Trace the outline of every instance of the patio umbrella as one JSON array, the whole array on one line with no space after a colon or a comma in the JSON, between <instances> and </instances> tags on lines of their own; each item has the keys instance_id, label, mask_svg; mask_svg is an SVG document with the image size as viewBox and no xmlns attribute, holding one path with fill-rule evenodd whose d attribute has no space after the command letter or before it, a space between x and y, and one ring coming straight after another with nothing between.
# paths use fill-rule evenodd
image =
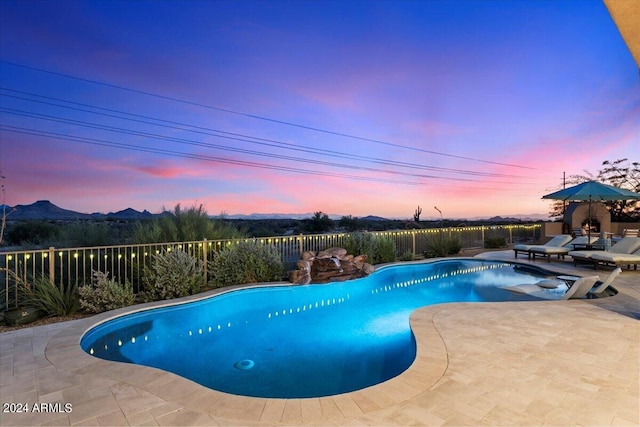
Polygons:
<instances>
[{"instance_id":1,"label":"patio umbrella","mask_svg":"<svg viewBox=\"0 0 640 427\"><path fill-rule=\"evenodd\" d=\"M640 200L640 193L634 192L595 181L587 181L580 184L552 193L546 195L541 198L546 199L569 201L589 201L589 225L591 225L591 201L598 201L634 200ZM591 227L589 227L589 239L591 232Z\"/></svg>"}]
</instances>

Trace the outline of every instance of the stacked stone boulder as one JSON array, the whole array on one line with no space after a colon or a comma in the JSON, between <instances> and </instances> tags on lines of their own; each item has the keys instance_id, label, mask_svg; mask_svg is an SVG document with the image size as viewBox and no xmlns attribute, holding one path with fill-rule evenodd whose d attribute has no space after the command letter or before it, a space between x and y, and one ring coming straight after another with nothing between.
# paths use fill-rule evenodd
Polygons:
<instances>
[{"instance_id":1,"label":"stacked stone boulder","mask_svg":"<svg viewBox=\"0 0 640 427\"><path fill-rule=\"evenodd\" d=\"M347 254L347 250L343 248L333 247L317 253L313 251L307 251L303 253L301 258L297 263L297 269L289 272L289 280L295 284L324 283L336 281L341 281L364 277L373 272L374 268L371 264L367 263L367 255L362 255L356 256Z\"/></svg>"}]
</instances>

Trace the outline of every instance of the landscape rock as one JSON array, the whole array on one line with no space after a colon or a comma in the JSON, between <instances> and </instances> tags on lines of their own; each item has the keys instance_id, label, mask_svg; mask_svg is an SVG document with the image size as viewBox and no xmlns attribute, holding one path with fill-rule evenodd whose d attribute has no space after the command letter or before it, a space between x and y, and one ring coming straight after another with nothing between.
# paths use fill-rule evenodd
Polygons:
<instances>
[{"instance_id":1,"label":"landscape rock","mask_svg":"<svg viewBox=\"0 0 640 427\"><path fill-rule=\"evenodd\" d=\"M301 259L306 260L310 260L314 258L316 254L315 251L307 251L303 252Z\"/></svg>"},{"instance_id":2,"label":"landscape rock","mask_svg":"<svg viewBox=\"0 0 640 427\"><path fill-rule=\"evenodd\" d=\"M295 284L324 283L336 281L343 281L366 276L374 271L374 267L370 264L366 263L367 255L360 255L355 257L347 253L346 249L335 247L316 253L309 251L304 252L301 258L296 265L297 270L289 272L289 281Z\"/></svg>"},{"instance_id":3,"label":"landscape rock","mask_svg":"<svg viewBox=\"0 0 640 427\"><path fill-rule=\"evenodd\" d=\"M347 254L347 250L343 248L335 247L333 247L319 252L316 256L316 258L325 258L334 257L339 259L343 259Z\"/></svg>"}]
</instances>

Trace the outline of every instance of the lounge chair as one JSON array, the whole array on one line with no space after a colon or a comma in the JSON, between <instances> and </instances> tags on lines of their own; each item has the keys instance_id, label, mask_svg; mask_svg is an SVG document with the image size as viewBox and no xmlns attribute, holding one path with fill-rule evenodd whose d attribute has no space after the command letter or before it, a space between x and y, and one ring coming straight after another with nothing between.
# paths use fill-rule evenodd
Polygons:
<instances>
[{"instance_id":1,"label":"lounge chair","mask_svg":"<svg viewBox=\"0 0 640 427\"><path fill-rule=\"evenodd\" d=\"M594 286L589 292L589 294L594 295L600 294L606 290L612 283L615 279L622 271L622 269L618 267L610 273L604 281L597 281Z\"/></svg>"},{"instance_id":2,"label":"lounge chair","mask_svg":"<svg viewBox=\"0 0 640 427\"><path fill-rule=\"evenodd\" d=\"M598 254L599 257L605 254L615 254L630 255L640 249L640 237L625 237L613 245L611 247L608 251L600 250L583 250L571 251L567 254L572 257L575 265L579 262L589 262L594 264L594 268L597 269L597 261L592 259L593 255Z\"/></svg>"},{"instance_id":3,"label":"lounge chair","mask_svg":"<svg viewBox=\"0 0 640 427\"><path fill-rule=\"evenodd\" d=\"M638 229L623 229L623 230L620 236L613 235L612 237L612 241L615 242L620 241L622 238L627 237L640 237L640 230Z\"/></svg>"},{"instance_id":4,"label":"lounge chair","mask_svg":"<svg viewBox=\"0 0 640 427\"><path fill-rule=\"evenodd\" d=\"M597 253L592 254L591 259L594 263L594 268L598 269L597 268L598 264L608 265L612 264L619 268L625 264L629 270L633 264L635 270L637 270L637 267L640 263L640 248L638 250L630 254L609 252Z\"/></svg>"},{"instance_id":5,"label":"lounge chair","mask_svg":"<svg viewBox=\"0 0 640 427\"><path fill-rule=\"evenodd\" d=\"M521 244L515 245L513 249L514 251L515 258L517 258L519 252L523 253L527 253L529 260L531 256L530 248L534 246L555 247L561 247L568 243L573 239L571 235L566 235L556 235L549 241L543 245L527 245Z\"/></svg>"},{"instance_id":6,"label":"lounge chair","mask_svg":"<svg viewBox=\"0 0 640 427\"><path fill-rule=\"evenodd\" d=\"M562 294L558 294L555 290L540 286L537 284L524 284L508 286L502 288L511 292L523 294L541 299L556 300L581 299L586 297L593 287L599 278L598 276L589 276L587 277L582 277L577 280Z\"/></svg>"},{"instance_id":7,"label":"lounge chair","mask_svg":"<svg viewBox=\"0 0 640 427\"><path fill-rule=\"evenodd\" d=\"M572 234L574 237L574 238L586 235L587 234L584 229L580 227L581 228L573 228L572 230Z\"/></svg>"},{"instance_id":8,"label":"lounge chair","mask_svg":"<svg viewBox=\"0 0 640 427\"><path fill-rule=\"evenodd\" d=\"M543 245L534 245L529 248L530 257L535 261L536 256L546 256L549 263L552 255L557 255L559 259L562 258L570 252L580 246L593 245L598 239L598 237L579 236L562 246L558 247Z\"/></svg>"}]
</instances>

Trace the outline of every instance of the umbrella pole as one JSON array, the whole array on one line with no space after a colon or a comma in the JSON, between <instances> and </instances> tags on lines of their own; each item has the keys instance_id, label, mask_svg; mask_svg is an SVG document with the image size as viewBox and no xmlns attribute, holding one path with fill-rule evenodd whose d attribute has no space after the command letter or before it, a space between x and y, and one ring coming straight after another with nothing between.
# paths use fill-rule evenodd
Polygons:
<instances>
[{"instance_id":1,"label":"umbrella pole","mask_svg":"<svg viewBox=\"0 0 640 427\"><path fill-rule=\"evenodd\" d=\"M589 237L587 237L588 241L587 242L590 246L591 244L591 196L589 196Z\"/></svg>"}]
</instances>

